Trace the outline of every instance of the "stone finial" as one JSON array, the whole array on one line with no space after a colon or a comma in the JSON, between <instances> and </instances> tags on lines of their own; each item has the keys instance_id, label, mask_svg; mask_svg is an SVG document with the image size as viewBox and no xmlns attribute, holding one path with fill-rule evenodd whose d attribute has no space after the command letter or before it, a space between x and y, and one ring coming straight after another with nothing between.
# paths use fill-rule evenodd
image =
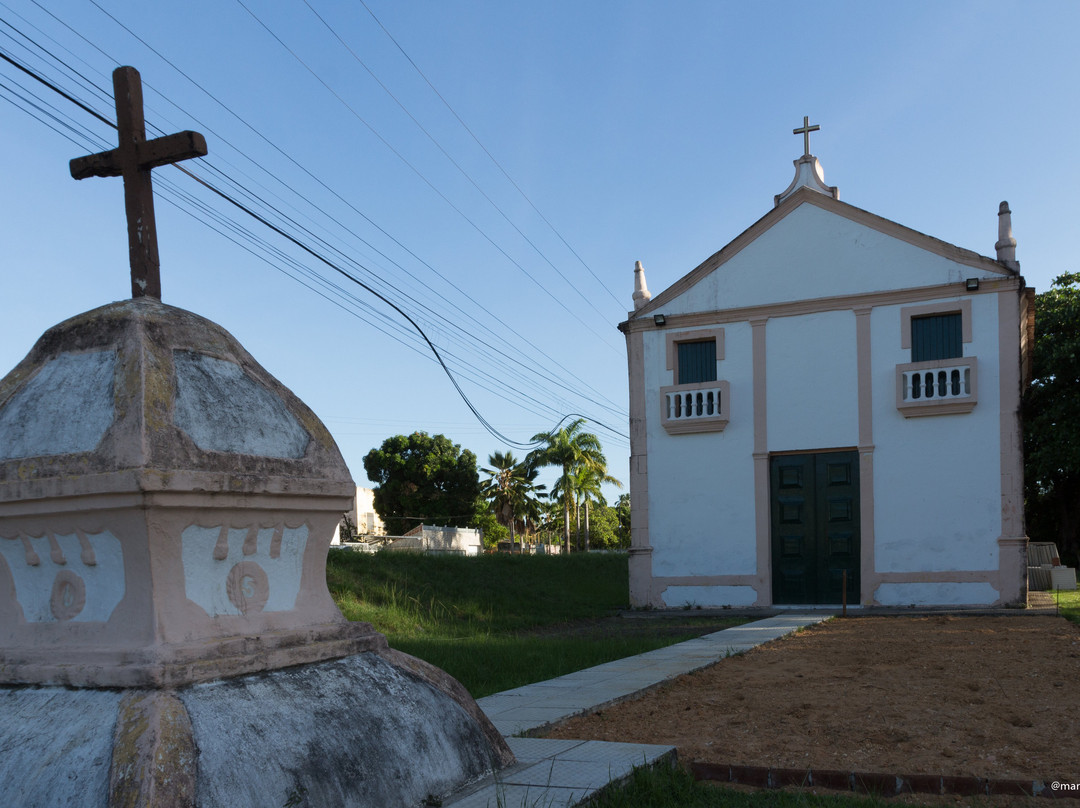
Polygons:
<instances>
[{"instance_id":1,"label":"stone finial","mask_svg":"<svg viewBox=\"0 0 1080 808\"><path fill-rule=\"evenodd\" d=\"M644 270L641 261L635 261L634 277L635 283L633 297L635 311L642 308L651 300L651 294L647 288Z\"/></svg>"},{"instance_id":2,"label":"stone finial","mask_svg":"<svg viewBox=\"0 0 1080 808\"><path fill-rule=\"evenodd\" d=\"M1011 269L1019 270L1019 263L1016 259L1015 254L1017 242L1012 233L1011 212L1007 201L1002 201L999 206L998 233L998 240L995 246L997 260Z\"/></svg>"},{"instance_id":3,"label":"stone finial","mask_svg":"<svg viewBox=\"0 0 1080 808\"><path fill-rule=\"evenodd\" d=\"M807 154L794 161L795 175L790 185L780 194L774 196L774 207L796 192L800 188L804 187L838 200L838 189L834 186L828 186L825 182L823 169L817 157Z\"/></svg>"}]
</instances>

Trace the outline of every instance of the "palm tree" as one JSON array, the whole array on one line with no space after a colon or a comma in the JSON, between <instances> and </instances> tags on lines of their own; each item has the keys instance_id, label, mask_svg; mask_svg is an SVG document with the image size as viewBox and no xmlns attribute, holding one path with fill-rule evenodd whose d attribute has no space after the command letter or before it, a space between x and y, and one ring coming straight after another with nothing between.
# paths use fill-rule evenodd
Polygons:
<instances>
[{"instance_id":1,"label":"palm tree","mask_svg":"<svg viewBox=\"0 0 1080 808\"><path fill-rule=\"evenodd\" d=\"M594 502L598 505L607 505L606 501L602 493L601 485L606 483L621 488L622 482L607 474L605 469L599 469L587 467L580 467L573 476L573 483L575 491L575 504L579 501L584 507L585 515L584 538L584 549L588 551L590 544L590 529L589 525L590 503ZM580 512L577 518L578 526L578 545L581 546Z\"/></svg>"},{"instance_id":2,"label":"palm tree","mask_svg":"<svg viewBox=\"0 0 1080 808\"><path fill-rule=\"evenodd\" d=\"M500 523L507 525L510 531L511 547L513 547L515 536L515 529L518 515L528 516L535 511L537 498L545 496L544 492L545 486L536 484L537 470L517 461L509 451L505 453L497 451L488 457L491 468L482 468L481 471L490 476L482 485L482 493L493 501L496 517Z\"/></svg>"},{"instance_id":3,"label":"palm tree","mask_svg":"<svg viewBox=\"0 0 1080 808\"><path fill-rule=\"evenodd\" d=\"M535 435L532 440L543 445L529 453L525 462L531 468L554 466L561 468L562 475L553 487L553 493L559 490L562 494L564 513L564 552L569 552L570 522L570 502L573 497L573 475L578 468L590 468L602 475L606 475L606 460L603 454L600 442L596 435L583 431L585 419L579 418L559 430Z\"/></svg>"}]
</instances>

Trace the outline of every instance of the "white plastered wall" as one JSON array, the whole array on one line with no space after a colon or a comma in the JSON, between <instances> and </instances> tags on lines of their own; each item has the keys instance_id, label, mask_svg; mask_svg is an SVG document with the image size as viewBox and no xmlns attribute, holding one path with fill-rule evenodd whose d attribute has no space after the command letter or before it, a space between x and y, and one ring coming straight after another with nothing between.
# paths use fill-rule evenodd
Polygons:
<instances>
[{"instance_id":1,"label":"white plastered wall","mask_svg":"<svg viewBox=\"0 0 1080 808\"><path fill-rule=\"evenodd\" d=\"M858 401L855 317L852 311L836 311L771 319L767 323L766 342L766 367L769 452L804 451L856 447L858 436Z\"/></svg>"},{"instance_id":2,"label":"white plastered wall","mask_svg":"<svg viewBox=\"0 0 1080 808\"><path fill-rule=\"evenodd\" d=\"M978 403L970 413L906 418L896 409L895 365L911 362L910 350L900 348L900 306L877 307L872 311L874 454L875 570L881 573L982 571L998 569L998 538L1001 534L1001 468L997 299L995 295L972 295L972 342L963 344L963 356L977 358ZM987 603L997 598L986 583L912 583L881 584L875 596L882 603Z\"/></svg>"},{"instance_id":3,"label":"white plastered wall","mask_svg":"<svg viewBox=\"0 0 1080 808\"><path fill-rule=\"evenodd\" d=\"M905 418L896 408L896 365L910 362L910 349L900 349L900 306L871 302L873 538L874 572L894 575L893 581L877 586L874 595L881 603L973 604L994 602L995 590L975 573L996 571L1001 530L1001 471L997 299L992 293L963 296L973 304L973 342L964 344L964 357L978 357L978 404L971 413ZM664 331L645 332L645 379L648 426L649 526L653 576L672 579L662 597L667 606L747 604L753 589L703 579L757 573L755 553L751 330L748 322L723 323L726 346L718 377L731 383L732 417L723 433L668 436L659 422L659 388L674 381L665 369ZM1001 279L1001 273L953 260L813 205L803 204L659 310L670 316L793 303L833 298L957 284L968 278ZM767 443L769 452L808 451L859 446L856 316L851 310L768 317L766 347ZM950 571L968 572L957 580L944 580ZM918 306L933 302L920 295Z\"/></svg>"},{"instance_id":4,"label":"white plastered wall","mask_svg":"<svg viewBox=\"0 0 1080 808\"><path fill-rule=\"evenodd\" d=\"M754 512L745 506L753 500L753 426L751 328L746 322L724 325L725 358L718 362L718 378L730 382L730 421L723 432L669 435L660 423L660 387L673 384L673 372L665 369L665 331L645 334L646 404L648 414L650 543L653 547L653 576L664 577L751 574L755 573ZM708 605L691 597L682 600Z\"/></svg>"},{"instance_id":5,"label":"white plastered wall","mask_svg":"<svg viewBox=\"0 0 1080 808\"><path fill-rule=\"evenodd\" d=\"M962 282L966 277L999 278L995 273L966 266L852 220L810 204L800 205L687 292L664 304L663 311L669 315L791 302Z\"/></svg>"}]
</instances>

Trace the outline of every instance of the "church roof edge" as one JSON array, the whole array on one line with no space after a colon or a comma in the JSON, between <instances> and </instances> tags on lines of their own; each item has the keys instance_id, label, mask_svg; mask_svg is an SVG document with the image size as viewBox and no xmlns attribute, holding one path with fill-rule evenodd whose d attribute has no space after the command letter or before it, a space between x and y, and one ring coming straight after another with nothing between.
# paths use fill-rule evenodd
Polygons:
<instances>
[{"instance_id":1,"label":"church roof edge","mask_svg":"<svg viewBox=\"0 0 1080 808\"><path fill-rule=\"evenodd\" d=\"M649 317L674 298L684 293L711 272L719 268L796 209L804 204L811 204L956 262L1009 277L1017 277L1019 273L1002 262L923 233L810 188L801 186L795 189L756 221L720 249L662 291L654 293L650 301L629 314L625 326L642 317Z\"/></svg>"}]
</instances>

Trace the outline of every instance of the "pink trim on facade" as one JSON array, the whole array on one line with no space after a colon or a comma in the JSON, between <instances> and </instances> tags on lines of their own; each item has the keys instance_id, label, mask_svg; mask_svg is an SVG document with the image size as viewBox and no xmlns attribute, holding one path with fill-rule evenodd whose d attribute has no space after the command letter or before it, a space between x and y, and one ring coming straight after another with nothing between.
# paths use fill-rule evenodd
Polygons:
<instances>
[{"instance_id":1,"label":"pink trim on facade","mask_svg":"<svg viewBox=\"0 0 1080 808\"><path fill-rule=\"evenodd\" d=\"M717 575L706 575L674 576L658 577L654 579L654 586L662 600L663 591L672 586L744 586L756 588L758 584L758 576L754 574L747 574L743 575L733 574L728 575L721 574Z\"/></svg>"},{"instance_id":2,"label":"pink trim on facade","mask_svg":"<svg viewBox=\"0 0 1080 808\"><path fill-rule=\"evenodd\" d=\"M902 349L911 349L911 320L914 318L938 314L960 313L962 326L962 343L969 343L973 341L972 313L972 306L970 297L955 301L943 301L924 305L907 307L902 308L900 312L901 324L900 345Z\"/></svg>"},{"instance_id":3,"label":"pink trim on facade","mask_svg":"<svg viewBox=\"0 0 1080 808\"><path fill-rule=\"evenodd\" d=\"M666 328L688 328L742 322L760 318L781 317L911 303L964 296L969 297L1022 289L1022 279L1017 277L981 281L979 290L968 292L962 282L878 292L845 295L693 313L666 315ZM655 330L652 319L635 317L619 325L624 332L640 330ZM955 303L951 310L958 310Z\"/></svg>"},{"instance_id":4,"label":"pink trim on facade","mask_svg":"<svg viewBox=\"0 0 1080 808\"><path fill-rule=\"evenodd\" d=\"M872 307L862 307L854 310L856 321L856 330L858 409L858 441L860 484L860 604L871 604L873 600L873 590L869 585L875 569L875 553L873 456L874 451L873 436L872 340L871 321Z\"/></svg>"},{"instance_id":5,"label":"pink trim on facade","mask_svg":"<svg viewBox=\"0 0 1080 808\"><path fill-rule=\"evenodd\" d=\"M658 606L653 594L651 549L649 531L647 441L647 406L645 387L644 334L640 331L626 334L629 381L630 476L629 484L631 497L631 545L629 561L629 583L631 606Z\"/></svg>"},{"instance_id":6,"label":"pink trim on facade","mask_svg":"<svg viewBox=\"0 0 1080 808\"><path fill-rule=\"evenodd\" d=\"M711 338L715 341L716 351L716 362L724 360L724 328L710 328L693 331L677 331L667 330L665 336L666 369L673 372L673 383L677 383L678 375L677 348L678 344L683 343L705 342Z\"/></svg>"},{"instance_id":7,"label":"pink trim on facade","mask_svg":"<svg viewBox=\"0 0 1080 808\"><path fill-rule=\"evenodd\" d=\"M875 577L874 590L881 584L900 583L990 583L994 588L998 588L999 569L987 570L958 570L924 571L886 572L877 573Z\"/></svg>"},{"instance_id":8,"label":"pink trim on facade","mask_svg":"<svg viewBox=\"0 0 1080 808\"><path fill-rule=\"evenodd\" d=\"M1021 391L1021 355L1022 335L1027 329L1026 319L1021 319L1021 305L1024 300L1024 290L1019 290L1016 295L1003 294L998 296L998 325L1000 369L999 385L1000 407L1001 493L1002 534L998 541L1001 582L999 592L1003 603L1026 603L1027 593L1026 564L1027 537L1025 533L1024 514L1022 427L1020 419ZM1016 357L1016 362L1006 361L1010 357Z\"/></svg>"},{"instance_id":9,"label":"pink trim on facade","mask_svg":"<svg viewBox=\"0 0 1080 808\"><path fill-rule=\"evenodd\" d=\"M767 427L766 369L766 337L767 317L751 320L752 336L753 399L753 444L757 581L757 606L772 605L771 547L769 461Z\"/></svg>"}]
</instances>

